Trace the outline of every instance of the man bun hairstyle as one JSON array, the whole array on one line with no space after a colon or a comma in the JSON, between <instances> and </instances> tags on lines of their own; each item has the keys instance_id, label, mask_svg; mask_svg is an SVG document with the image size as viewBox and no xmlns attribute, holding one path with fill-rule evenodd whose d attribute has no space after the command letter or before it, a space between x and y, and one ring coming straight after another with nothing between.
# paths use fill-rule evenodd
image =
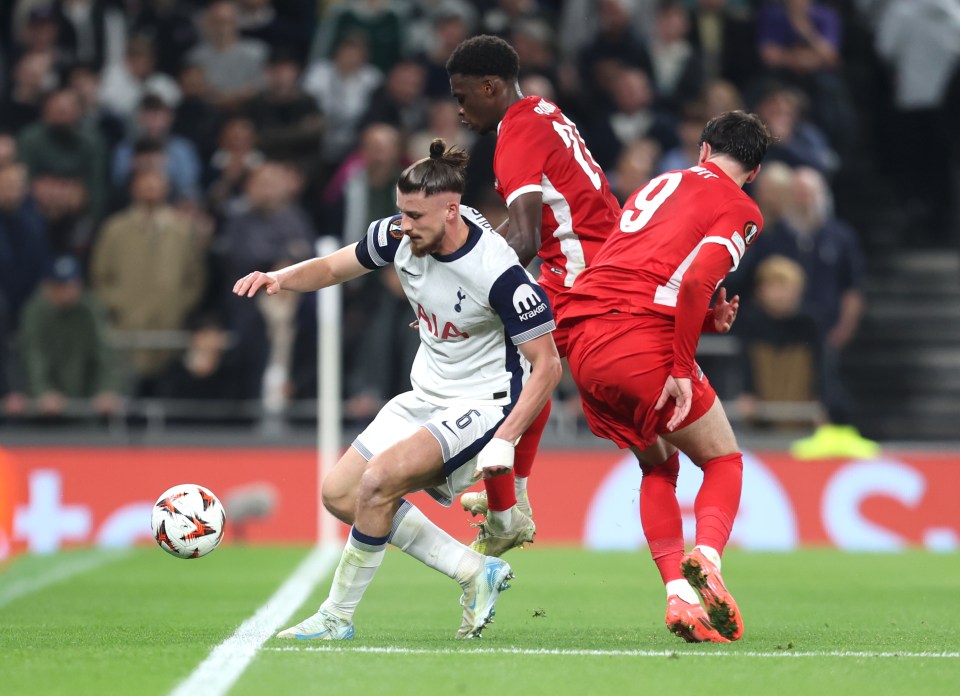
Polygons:
<instances>
[{"instance_id":1,"label":"man bun hairstyle","mask_svg":"<svg viewBox=\"0 0 960 696\"><path fill-rule=\"evenodd\" d=\"M501 38L489 35L480 35L461 42L454 50L446 64L447 73L451 76L457 74L468 76L496 76L511 82L517 79L519 72L519 58L512 46Z\"/></svg>"},{"instance_id":2,"label":"man bun hairstyle","mask_svg":"<svg viewBox=\"0 0 960 696\"><path fill-rule=\"evenodd\" d=\"M748 171L755 169L761 162L772 139L771 135L765 124L757 115L740 110L725 112L708 121L701 134L700 143L709 143L714 154L725 154L736 160Z\"/></svg>"},{"instance_id":3,"label":"man bun hairstyle","mask_svg":"<svg viewBox=\"0 0 960 696\"><path fill-rule=\"evenodd\" d=\"M468 153L462 148L457 146L447 147L444 140L437 138L431 142L428 157L420 160L406 168L399 177L397 187L401 193L408 194L420 192L427 196L445 192L462 194L464 190L466 169L469 159Z\"/></svg>"}]
</instances>

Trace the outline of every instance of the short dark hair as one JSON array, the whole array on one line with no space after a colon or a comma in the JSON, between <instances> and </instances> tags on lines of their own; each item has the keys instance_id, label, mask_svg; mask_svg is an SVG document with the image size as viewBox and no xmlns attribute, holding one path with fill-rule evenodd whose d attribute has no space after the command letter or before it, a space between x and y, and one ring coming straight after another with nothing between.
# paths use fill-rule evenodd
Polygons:
<instances>
[{"instance_id":1,"label":"short dark hair","mask_svg":"<svg viewBox=\"0 0 960 696\"><path fill-rule=\"evenodd\" d=\"M509 81L516 80L519 73L519 58L512 46L499 37L488 35L480 35L461 42L454 50L446 64L447 75L461 74L467 76L497 76Z\"/></svg>"},{"instance_id":2,"label":"short dark hair","mask_svg":"<svg viewBox=\"0 0 960 696\"><path fill-rule=\"evenodd\" d=\"M771 134L758 115L739 110L722 113L709 121L701 132L700 143L709 143L714 154L725 154L736 160L748 171L755 169L761 162L772 139Z\"/></svg>"},{"instance_id":3,"label":"short dark hair","mask_svg":"<svg viewBox=\"0 0 960 696\"><path fill-rule=\"evenodd\" d=\"M430 143L429 157L422 159L406 168L399 177L397 187L400 192L407 194L421 192L428 196L444 192L463 193L465 185L465 172L469 157L465 150L457 146L448 148L443 140L438 138Z\"/></svg>"}]
</instances>

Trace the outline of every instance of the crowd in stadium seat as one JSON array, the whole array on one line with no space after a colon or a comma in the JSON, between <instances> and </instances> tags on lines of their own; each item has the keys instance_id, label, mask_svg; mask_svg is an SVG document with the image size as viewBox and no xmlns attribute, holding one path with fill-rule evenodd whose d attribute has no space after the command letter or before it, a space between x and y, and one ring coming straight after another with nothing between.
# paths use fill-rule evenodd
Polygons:
<instances>
[{"instance_id":1,"label":"crowd in stadium seat","mask_svg":"<svg viewBox=\"0 0 960 696\"><path fill-rule=\"evenodd\" d=\"M228 292L237 276L309 257L318 237L358 240L369 221L395 211L394 183L401 168L425 154L429 138L440 136L471 149L466 200L498 223L505 211L493 192L493 137L479 138L461 127L443 66L460 40L482 32L502 36L519 51L522 90L555 100L574 119L621 201L655 174L695 163L700 128L711 116L734 107L758 112L778 138L765 163L768 171L751 188L768 220L751 262L730 279L748 309L771 276L805 289L794 310L813 317L818 338L813 362L837 385L837 356L853 335L863 306L864 248L882 202L866 201L872 192L902 188L906 204L929 235L920 243L952 244L949 184L960 146L945 114L959 92L960 12L944 0L211 0L11 0L0 7L0 308L0 389L7 418L39 414L44 394L89 398L117 392L128 398L205 398L205 387L223 399L311 399L316 393L314 299L307 297L285 305L234 301ZM408 382L406 367L417 344L405 302L391 277L347 285L344 302L344 395L348 416L362 421ZM53 264L75 262L93 314L102 306L115 343L117 375L87 377L100 387L68 392L37 376L23 331L30 309L48 293ZM815 388L803 398L826 399L830 410L850 410L843 397ZM753 321L742 336L753 350L768 332ZM734 382L758 397L761 381L756 374ZM903 157L899 163L876 153L887 145ZM924 71L935 69L936 84L921 90ZM159 339L173 331L185 337L178 343ZM783 257L773 274L768 262Z\"/></svg>"}]
</instances>

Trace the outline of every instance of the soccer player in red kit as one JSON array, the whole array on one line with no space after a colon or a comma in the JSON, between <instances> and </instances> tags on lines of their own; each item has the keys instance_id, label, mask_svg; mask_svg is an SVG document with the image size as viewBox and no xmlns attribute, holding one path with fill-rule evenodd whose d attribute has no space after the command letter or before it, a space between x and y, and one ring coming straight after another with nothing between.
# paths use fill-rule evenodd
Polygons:
<instances>
[{"instance_id":1,"label":"soccer player in red kit","mask_svg":"<svg viewBox=\"0 0 960 696\"><path fill-rule=\"evenodd\" d=\"M621 209L603 173L585 145L575 124L552 102L537 96L523 97L518 86L519 59L514 49L501 38L483 35L467 39L456 47L446 65L453 96L459 101L461 119L470 128L482 134L496 132L498 136L494 159L496 188L508 208L508 221L498 230L517 253L522 265L528 265L537 255L542 260L540 282L552 304L559 293L571 287L600 248L618 220ZM487 555L499 555L532 539L535 532L526 484L550 409L549 403L516 445L514 472L486 480L486 494L464 494L460 501L468 511L486 513L486 522L482 524L473 548ZM553 333L560 355L564 355L564 335Z\"/></svg>"},{"instance_id":2,"label":"soccer player in red kit","mask_svg":"<svg viewBox=\"0 0 960 696\"><path fill-rule=\"evenodd\" d=\"M707 123L702 133L698 166L658 176L628 198L617 227L570 291L561 294L556 307L568 332L568 358L592 432L636 453L643 473L640 497L641 522L651 553L668 591L667 626L685 640L722 642L739 639L744 629L740 613L720 574L721 558L739 506L742 480L742 456L730 425L712 387L694 360L701 331L728 332L740 303L737 296L728 301L722 287L712 310L709 306L713 294L728 272L734 270L763 227L758 207L741 189L757 176L771 136L758 116L736 111L721 114ZM680 450L703 470L703 480L695 502L696 547L685 556L681 515L676 495Z\"/></svg>"}]
</instances>

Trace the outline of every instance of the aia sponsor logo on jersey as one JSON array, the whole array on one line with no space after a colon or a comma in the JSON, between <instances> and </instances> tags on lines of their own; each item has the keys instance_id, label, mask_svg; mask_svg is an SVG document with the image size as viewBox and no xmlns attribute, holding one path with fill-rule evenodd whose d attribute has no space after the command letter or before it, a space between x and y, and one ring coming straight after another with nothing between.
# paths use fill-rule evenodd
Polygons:
<instances>
[{"instance_id":1,"label":"aia sponsor logo on jersey","mask_svg":"<svg viewBox=\"0 0 960 696\"><path fill-rule=\"evenodd\" d=\"M418 304L417 311L417 317L422 326L425 326L428 332L441 340L464 339L469 338L469 334L464 331L460 331L452 322L444 322L442 329L436 314L429 314L422 306Z\"/></svg>"},{"instance_id":2,"label":"aia sponsor logo on jersey","mask_svg":"<svg viewBox=\"0 0 960 696\"><path fill-rule=\"evenodd\" d=\"M515 310L518 312L518 317L521 321L525 321L540 314L546 310L547 305L530 285L525 284L518 287L515 291L512 299Z\"/></svg>"},{"instance_id":3,"label":"aia sponsor logo on jersey","mask_svg":"<svg viewBox=\"0 0 960 696\"><path fill-rule=\"evenodd\" d=\"M753 222L747 222L744 226L744 239L747 246L751 245L756 238L759 231L757 224Z\"/></svg>"}]
</instances>

